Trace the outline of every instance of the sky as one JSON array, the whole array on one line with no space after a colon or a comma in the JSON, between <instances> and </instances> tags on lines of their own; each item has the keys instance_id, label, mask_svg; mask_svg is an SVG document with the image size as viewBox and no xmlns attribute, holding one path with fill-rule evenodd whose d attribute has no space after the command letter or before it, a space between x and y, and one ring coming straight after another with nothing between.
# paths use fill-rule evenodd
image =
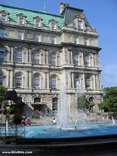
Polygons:
<instances>
[{"instance_id":1,"label":"sky","mask_svg":"<svg viewBox=\"0 0 117 156\"><path fill-rule=\"evenodd\" d=\"M101 76L102 83L103 87L106 87L117 86L117 0L46 0L47 10L47 12L57 14L59 14L59 8L58 4L60 1L68 3L71 7L80 8L78 9L83 9L86 16L92 28L94 25L99 36L98 40L99 46L102 49L99 54L100 58L100 67L102 71ZM20 7L26 8L34 10L43 11L44 5L44 0L0 0L0 3L3 4Z\"/></svg>"}]
</instances>

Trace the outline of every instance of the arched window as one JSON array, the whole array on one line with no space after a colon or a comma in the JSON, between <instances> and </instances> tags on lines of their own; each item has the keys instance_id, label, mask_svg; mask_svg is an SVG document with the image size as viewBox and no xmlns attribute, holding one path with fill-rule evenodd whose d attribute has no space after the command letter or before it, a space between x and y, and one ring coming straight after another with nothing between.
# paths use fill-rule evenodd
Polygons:
<instances>
[{"instance_id":1,"label":"arched window","mask_svg":"<svg viewBox=\"0 0 117 156\"><path fill-rule=\"evenodd\" d=\"M51 77L50 84L51 89L52 88L56 88L56 75L52 75Z\"/></svg>"},{"instance_id":2,"label":"arched window","mask_svg":"<svg viewBox=\"0 0 117 156\"><path fill-rule=\"evenodd\" d=\"M22 61L22 50L16 50L16 52L15 59L17 63L21 63Z\"/></svg>"},{"instance_id":3,"label":"arched window","mask_svg":"<svg viewBox=\"0 0 117 156\"><path fill-rule=\"evenodd\" d=\"M4 74L0 73L0 86L3 86L3 75Z\"/></svg>"},{"instance_id":4,"label":"arched window","mask_svg":"<svg viewBox=\"0 0 117 156\"><path fill-rule=\"evenodd\" d=\"M52 101L52 111L54 111L58 110L58 98L53 98Z\"/></svg>"},{"instance_id":5,"label":"arched window","mask_svg":"<svg viewBox=\"0 0 117 156\"><path fill-rule=\"evenodd\" d=\"M38 51L34 52L34 55L33 60L34 64L40 64L40 53L41 52Z\"/></svg>"},{"instance_id":6,"label":"arched window","mask_svg":"<svg viewBox=\"0 0 117 156\"><path fill-rule=\"evenodd\" d=\"M34 74L33 81L33 87L35 88L39 88L40 86L40 75L38 74Z\"/></svg>"},{"instance_id":7,"label":"arched window","mask_svg":"<svg viewBox=\"0 0 117 156\"><path fill-rule=\"evenodd\" d=\"M56 54L51 54L50 59L50 64L53 66L57 65L56 64Z\"/></svg>"},{"instance_id":8,"label":"arched window","mask_svg":"<svg viewBox=\"0 0 117 156\"><path fill-rule=\"evenodd\" d=\"M39 102L41 102L41 98L38 97L34 99L34 103Z\"/></svg>"},{"instance_id":9,"label":"arched window","mask_svg":"<svg viewBox=\"0 0 117 156\"><path fill-rule=\"evenodd\" d=\"M15 87L18 88L22 88L22 73L16 73L15 78Z\"/></svg>"},{"instance_id":10,"label":"arched window","mask_svg":"<svg viewBox=\"0 0 117 156\"><path fill-rule=\"evenodd\" d=\"M93 97L89 97L89 102L93 102L94 100L94 98Z\"/></svg>"}]
</instances>

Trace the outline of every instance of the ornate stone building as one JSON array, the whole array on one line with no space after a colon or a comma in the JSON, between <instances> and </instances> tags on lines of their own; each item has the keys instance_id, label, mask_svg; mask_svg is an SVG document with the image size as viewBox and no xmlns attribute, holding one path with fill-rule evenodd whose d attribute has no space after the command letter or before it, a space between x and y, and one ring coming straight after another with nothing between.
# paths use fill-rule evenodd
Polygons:
<instances>
[{"instance_id":1,"label":"ornate stone building","mask_svg":"<svg viewBox=\"0 0 117 156\"><path fill-rule=\"evenodd\" d=\"M86 17L81 9L73 8L68 5L70 4L59 2L60 10L60 15L37 11L21 8L0 4L0 85L5 87L12 91L14 88L26 104L24 110L27 114L34 110L43 110L41 111L50 110L56 110L59 106L60 79L62 78L67 90L67 98L69 109L69 111L74 104L76 81L79 81L84 92L91 102L93 100L95 104L100 103L102 94L101 79L100 77L101 73L99 62L99 53L100 49L98 46L98 36L95 29L91 27Z\"/></svg>"}]
</instances>

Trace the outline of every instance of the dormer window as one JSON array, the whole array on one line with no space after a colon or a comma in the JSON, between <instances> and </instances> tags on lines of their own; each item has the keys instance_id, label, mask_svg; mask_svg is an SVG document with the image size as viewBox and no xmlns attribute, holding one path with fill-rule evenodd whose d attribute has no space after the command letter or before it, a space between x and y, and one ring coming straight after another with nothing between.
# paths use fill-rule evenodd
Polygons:
<instances>
[{"instance_id":1,"label":"dormer window","mask_svg":"<svg viewBox=\"0 0 117 156\"><path fill-rule=\"evenodd\" d=\"M26 17L25 15L21 13L22 14L18 14L17 17L17 23L20 25L24 25L26 23L26 19L27 15Z\"/></svg>"},{"instance_id":2,"label":"dormer window","mask_svg":"<svg viewBox=\"0 0 117 156\"><path fill-rule=\"evenodd\" d=\"M7 21L7 15L2 15L2 21Z\"/></svg>"},{"instance_id":3,"label":"dormer window","mask_svg":"<svg viewBox=\"0 0 117 156\"><path fill-rule=\"evenodd\" d=\"M57 23L59 23L55 20L53 19L49 21L49 26L51 30L53 30L57 29Z\"/></svg>"},{"instance_id":4,"label":"dormer window","mask_svg":"<svg viewBox=\"0 0 117 156\"><path fill-rule=\"evenodd\" d=\"M82 21L78 21L78 29L82 29Z\"/></svg>"},{"instance_id":5,"label":"dormer window","mask_svg":"<svg viewBox=\"0 0 117 156\"><path fill-rule=\"evenodd\" d=\"M40 27L40 21L36 20L36 26L39 27Z\"/></svg>"},{"instance_id":6,"label":"dormer window","mask_svg":"<svg viewBox=\"0 0 117 156\"><path fill-rule=\"evenodd\" d=\"M0 11L0 20L3 22L7 22L8 20L9 13L4 10Z\"/></svg>"},{"instance_id":7,"label":"dormer window","mask_svg":"<svg viewBox=\"0 0 117 156\"><path fill-rule=\"evenodd\" d=\"M34 26L36 27L40 27L38 28L42 27L42 21L43 19L38 16L33 18L34 20Z\"/></svg>"},{"instance_id":8,"label":"dormer window","mask_svg":"<svg viewBox=\"0 0 117 156\"><path fill-rule=\"evenodd\" d=\"M19 18L19 24L24 24L24 18L20 17L22 18Z\"/></svg>"},{"instance_id":9,"label":"dormer window","mask_svg":"<svg viewBox=\"0 0 117 156\"><path fill-rule=\"evenodd\" d=\"M86 18L82 15L78 15L80 16L76 16L74 20L75 26L75 28L79 30L83 30L84 28L84 18Z\"/></svg>"},{"instance_id":10,"label":"dormer window","mask_svg":"<svg viewBox=\"0 0 117 156\"><path fill-rule=\"evenodd\" d=\"M52 23L51 25L52 29L55 29L55 23Z\"/></svg>"}]
</instances>

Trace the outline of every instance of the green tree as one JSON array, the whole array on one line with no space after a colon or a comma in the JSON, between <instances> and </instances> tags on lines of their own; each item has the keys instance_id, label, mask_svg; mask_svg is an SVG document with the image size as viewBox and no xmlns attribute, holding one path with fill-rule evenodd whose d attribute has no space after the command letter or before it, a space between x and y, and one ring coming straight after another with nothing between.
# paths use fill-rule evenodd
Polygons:
<instances>
[{"instance_id":1,"label":"green tree","mask_svg":"<svg viewBox=\"0 0 117 156\"><path fill-rule=\"evenodd\" d=\"M106 112L117 112L117 87L106 87L105 89L104 87L104 92L103 101L100 105L99 103L99 109L104 110Z\"/></svg>"},{"instance_id":2,"label":"green tree","mask_svg":"<svg viewBox=\"0 0 117 156\"><path fill-rule=\"evenodd\" d=\"M80 109L84 109L82 110L87 109L89 108L89 102L85 95L83 95L79 97L77 101L77 108Z\"/></svg>"},{"instance_id":3,"label":"green tree","mask_svg":"<svg viewBox=\"0 0 117 156\"><path fill-rule=\"evenodd\" d=\"M4 96L7 90L5 87L1 86L0 87L0 105L1 105L4 99Z\"/></svg>"}]
</instances>

